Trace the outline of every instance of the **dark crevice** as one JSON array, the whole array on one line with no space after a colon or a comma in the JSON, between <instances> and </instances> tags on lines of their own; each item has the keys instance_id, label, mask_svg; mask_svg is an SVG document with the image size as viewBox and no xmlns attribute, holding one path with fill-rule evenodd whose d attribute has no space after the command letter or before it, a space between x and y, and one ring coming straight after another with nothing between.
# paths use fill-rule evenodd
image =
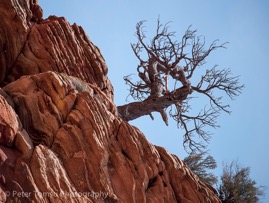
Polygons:
<instances>
[{"instance_id":1,"label":"dark crevice","mask_svg":"<svg viewBox=\"0 0 269 203\"><path fill-rule=\"evenodd\" d=\"M23 51L28 41L33 28L36 25L29 25L30 29L26 36L26 39L22 47L18 53L18 54L15 58L13 64L9 67L7 67L7 71L4 79L1 85L1 86L4 85L4 86L9 83L6 80L7 78L11 73L19 57Z\"/></svg>"},{"instance_id":2,"label":"dark crevice","mask_svg":"<svg viewBox=\"0 0 269 203\"><path fill-rule=\"evenodd\" d=\"M131 160L128 154L122 149L122 153L127 159Z\"/></svg>"},{"instance_id":3,"label":"dark crevice","mask_svg":"<svg viewBox=\"0 0 269 203\"><path fill-rule=\"evenodd\" d=\"M166 182L165 182L161 176L163 176L163 171L160 171L158 175L150 179L148 185L147 190L157 185L158 184L157 181L158 183L158 178L161 178L162 184L163 182L163 187L167 187L168 186ZM159 183L161 183L160 181Z\"/></svg>"},{"instance_id":4,"label":"dark crevice","mask_svg":"<svg viewBox=\"0 0 269 203\"><path fill-rule=\"evenodd\" d=\"M148 185L147 189L148 189L155 186L157 181L157 177L159 176L155 176L154 178L150 179Z\"/></svg>"}]
</instances>

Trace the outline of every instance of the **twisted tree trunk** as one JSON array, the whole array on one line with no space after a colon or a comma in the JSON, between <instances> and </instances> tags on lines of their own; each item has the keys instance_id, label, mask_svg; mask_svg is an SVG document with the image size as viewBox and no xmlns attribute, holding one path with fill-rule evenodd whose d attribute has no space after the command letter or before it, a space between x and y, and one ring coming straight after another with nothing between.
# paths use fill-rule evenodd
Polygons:
<instances>
[{"instance_id":1,"label":"twisted tree trunk","mask_svg":"<svg viewBox=\"0 0 269 203\"><path fill-rule=\"evenodd\" d=\"M126 121L134 120L135 119L145 115L149 115L153 112L160 112L163 118L167 125L167 117L165 111L166 107L167 108L176 102L180 102L186 99L188 95L190 92L190 90L188 86L184 86L182 87L177 89L172 92L161 97L153 98L146 99L145 101L137 102L133 102L122 106L118 106L118 112L121 118Z\"/></svg>"}]
</instances>

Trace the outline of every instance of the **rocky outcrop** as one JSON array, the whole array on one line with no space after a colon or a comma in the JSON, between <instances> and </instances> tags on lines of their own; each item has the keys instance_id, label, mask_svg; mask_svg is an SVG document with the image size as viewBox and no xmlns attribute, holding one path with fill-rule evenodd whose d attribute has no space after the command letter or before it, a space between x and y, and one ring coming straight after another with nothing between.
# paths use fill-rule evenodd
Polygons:
<instances>
[{"instance_id":1,"label":"rocky outcrop","mask_svg":"<svg viewBox=\"0 0 269 203\"><path fill-rule=\"evenodd\" d=\"M42 10L35 1L18 0L10 1L1 0L0 7L1 24L0 39L0 80L2 89L0 89L0 202L130 202L220 202L213 190L200 181L179 158L170 154L164 149L150 144L142 133L138 129L119 118L116 107L113 102L113 88L107 76L107 67L99 50L88 38L81 27L74 25L70 25L64 18L52 17L42 20Z\"/></svg>"},{"instance_id":2,"label":"rocky outcrop","mask_svg":"<svg viewBox=\"0 0 269 203\"><path fill-rule=\"evenodd\" d=\"M82 80L95 85L107 94L111 98L113 98L113 91L112 86L107 76L108 69L102 56L99 50L88 38L82 28L75 24L71 26L65 19L52 16L45 20L37 19L35 12L41 12L39 6L32 2L37 0L21 0L7 1L1 0L0 13L1 11L0 31L1 36L0 47L0 84L5 85L19 78L24 75L31 75L47 71L53 71L65 73L82 79ZM40 13L38 16L42 16Z\"/></svg>"}]
</instances>

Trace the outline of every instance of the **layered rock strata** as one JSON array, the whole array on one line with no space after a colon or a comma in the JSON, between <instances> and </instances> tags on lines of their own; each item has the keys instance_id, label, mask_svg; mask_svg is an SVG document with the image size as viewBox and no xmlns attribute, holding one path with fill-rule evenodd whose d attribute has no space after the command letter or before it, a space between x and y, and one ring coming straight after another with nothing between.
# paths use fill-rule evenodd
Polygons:
<instances>
[{"instance_id":1,"label":"layered rock strata","mask_svg":"<svg viewBox=\"0 0 269 203\"><path fill-rule=\"evenodd\" d=\"M42 19L42 10L35 0L16 0L8 1L0 0L0 9L0 82L1 86L0 93L0 202L174 202L220 202L212 189L200 181L181 160L164 149L150 144L142 133L135 127L120 119L117 112L117 108L113 102L113 88L107 76L107 67L99 49L89 40L82 28L76 25L70 25L65 19L52 16L47 19Z\"/></svg>"}]
</instances>

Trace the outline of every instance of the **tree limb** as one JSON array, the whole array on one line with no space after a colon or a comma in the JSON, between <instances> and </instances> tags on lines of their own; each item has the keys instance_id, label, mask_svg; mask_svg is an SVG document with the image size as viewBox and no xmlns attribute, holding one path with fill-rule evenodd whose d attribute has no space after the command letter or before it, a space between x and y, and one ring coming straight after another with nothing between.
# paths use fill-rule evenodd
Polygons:
<instances>
[{"instance_id":1,"label":"tree limb","mask_svg":"<svg viewBox=\"0 0 269 203\"><path fill-rule=\"evenodd\" d=\"M205 130L208 127L216 128L218 126L216 121L221 112L230 113L229 105L221 103L223 96L228 95L229 98L233 99L240 94L245 85L239 85L239 80L238 76L232 78L230 69L220 69L216 66L210 69L205 69L201 76L201 80L196 84L192 81L194 75L198 76L197 71L198 67L203 67L206 62L205 60L215 49L224 48L227 43L218 44L218 40L213 41L207 48L205 38L200 36L196 36L196 30L192 31L190 26L180 40L176 40L176 32L170 32L168 28L169 23L161 24L158 18L156 32L154 37L147 44L144 28L144 21L137 23L136 30L137 42L131 45L133 51L139 62L137 69L139 80L136 82L132 82L131 75L124 77L125 82L130 88L130 96L134 99L140 102L134 102L118 107L118 112L123 120L129 121L148 114L153 120L152 112L160 112L164 122L168 125L168 115L176 121L179 127L183 129L184 133L184 146L193 149L191 150L203 148L203 143L195 141L194 135L196 134L206 142L210 139L211 133ZM196 113L192 111L190 100L194 97L189 96L194 92L200 95L204 95L208 100L208 106L203 106L200 112ZM169 77L175 81L174 86L170 92L169 83ZM142 56L147 56L145 60Z\"/></svg>"}]
</instances>

